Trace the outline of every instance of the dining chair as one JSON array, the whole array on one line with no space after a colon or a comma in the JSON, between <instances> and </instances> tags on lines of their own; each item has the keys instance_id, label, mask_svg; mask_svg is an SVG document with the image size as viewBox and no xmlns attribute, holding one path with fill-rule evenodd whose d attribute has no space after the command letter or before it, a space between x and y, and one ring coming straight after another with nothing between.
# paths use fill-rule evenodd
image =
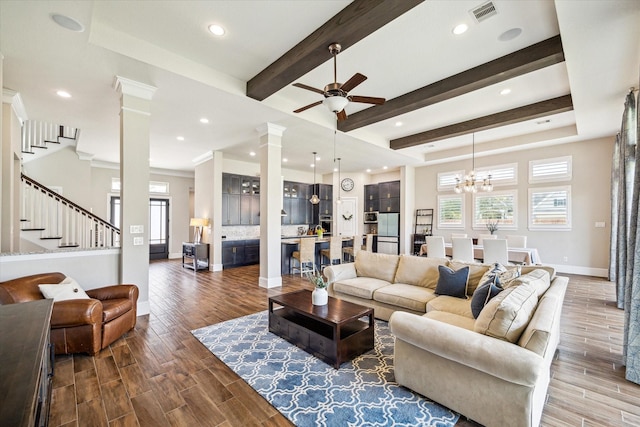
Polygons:
<instances>
[{"instance_id":1,"label":"dining chair","mask_svg":"<svg viewBox=\"0 0 640 427\"><path fill-rule=\"evenodd\" d=\"M315 273L316 269L315 262L315 253L316 237L309 237L307 238L300 238L299 250L292 253L290 263L290 274L292 274L293 270L299 270L301 278L304 273L310 272ZM294 260L296 260L298 265L294 265Z\"/></svg>"},{"instance_id":2,"label":"dining chair","mask_svg":"<svg viewBox=\"0 0 640 427\"><path fill-rule=\"evenodd\" d=\"M367 234L365 239L365 243L362 247L362 250L365 250L371 252L373 251L373 245L374 235L372 234Z\"/></svg>"},{"instance_id":3,"label":"dining chair","mask_svg":"<svg viewBox=\"0 0 640 427\"><path fill-rule=\"evenodd\" d=\"M473 243L471 238L452 238L452 259L461 261L470 262L475 262L474 258Z\"/></svg>"},{"instance_id":4,"label":"dining chair","mask_svg":"<svg viewBox=\"0 0 640 427\"><path fill-rule=\"evenodd\" d=\"M425 239L427 247L427 258L446 258L445 248L444 243L444 238L441 236L426 236Z\"/></svg>"},{"instance_id":5,"label":"dining chair","mask_svg":"<svg viewBox=\"0 0 640 427\"><path fill-rule=\"evenodd\" d=\"M509 264L508 259L507 239L486 239L483 245L483 262L486 264L501 263L499 264L505 265Z\"/></svg>"},{"instance_id":6,"label":"dining chair","mask_svg":"<svg viewBox=\"0 0 640 427\"><path fill-rule=\"evenodd\" d=\"M506 235L507 245L508 247L513 248L526 248L527 240L527 236L521 235Z\"/></svg>"},{"instance_id":7,"label":"dining chair","mask_svg":"<svg viewBox=\"0 0 640 427\"><path fill-rule=\"evenodd\" d=\"M483 241L489 239L497 239L497 235L485 234L480 234L477 241L478 242L477 245L482 246L483 246Z\"/></svg>"},{"instance_id":8,"label":"dining chair","mask_svg":"<svg viewBox=\"0 0 640 427\"><path fill-rule=\"evenodd\" d=\"M321 251L321 268L325 265L333 265L334 261L338 261L338 263L342 263L342 236L331 236L329 243L329 248L323 249ZM323 264L322 260L326 257L327 262Z\"/></svg>"},{"instance_id":9,"label":"dining chair","mask_svg":"<svg viewBox=\"0 0 640 427\"><path fill-rule=\"evenodd\" d=\"M362 239L356 244L356 240L360 238L354 236L350 239L352 239L352 246L346 246L342 248L342 252L343 260L346 261L353 262L355 258L356 253L361 249L362 243Z\"/></svg>"}]
</instances>

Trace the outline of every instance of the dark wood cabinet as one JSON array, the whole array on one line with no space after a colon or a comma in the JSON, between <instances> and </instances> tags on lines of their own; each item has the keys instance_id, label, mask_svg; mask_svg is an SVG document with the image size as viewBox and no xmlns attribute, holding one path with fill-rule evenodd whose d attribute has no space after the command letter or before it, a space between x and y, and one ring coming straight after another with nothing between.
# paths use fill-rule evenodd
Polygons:
<instances>
[{"instance_id":1,"label":"dark wood cabinet","mask_svg":"<svg viewBox=\"0 0 640 427\"><path fill-rule=\"evenodd\" d=\"M222 241L222 260L223 268L230 268L260 263L260 239L251 239L249 240L244 240Z\"/></svg>"},{"instance_id":2,"label":"dark wood cabinet","mask_svg":"<svg viewBox=\"0 0 640 427\"><path fill-rule=\"evenodd\" d=\"M0 306L0 358L1 362L0 367L0 395L2 399L0 406L0 422L3 426L30 427L40 427L48 425L49 410L51 397L54 357L53 347L50 341L50 323L53 306L52 298L34 301Z\"/></svg>"},{"instance_id":3,"label":"dark wood cabinet","mask_svg":"<svg viewBox=\"0 0 640 427\"><path fill-rule=\"evenodd\" d=\"M287 213L287 216L282 217L282 224L293 225L297 225L308 224L311 220L311 206L312 206L308 200L311 196L310 191L311 186L308 184L288 181L283 182L283 196L284 200L283 207Z\"/></svg>"},{"instance_id":4,"label":"dark wood cabinet","mask_svg":"<svg viewBox=\"0 0 640 427\"><path fill-rule=\"evenodd\" d=\"M222 179L222 194L241 194L241 176L232 174L223 174Z\"/></svg>"},{"instance_id":5,"label":"dark wood cabinet","mask_svg":"<svg viewBox=\"0 0 640 427\"><path fill-rule=\"evenodd\" d=\"M398 197L396 198L388 198L379 200L379 213L400 213L400 198Z\"/></svg>"},{"instance_id":6,"label":"dark wood cabinet","mask_svg":"<svg viewBox=\"0 0 640 427\"><path fill-rule=\"evenodd\" d=\"M367 212L374 212L379 211L379 198L378 200L379 191L378 184L372 184L368 185L365 185L364 190L365 190L364 211Z\"/></svg>"},{"instance_id":7,"label":"dark wood cabinet","mask_svg":"<svg viewBox=\"0 0 640 427\"><path fill-rule=\"evenodd\" d=\"M321 222L321 217L332 217L333 211L333 189L331 184L315 184L314 191L319 197L320 201L317 205L311 205L312 213L311 223L317 225Z\"/></svg>"},{"instance_id":8,"label":"dark wood cabinet","mask_svg":"<svg viewBox=\"0 0 640 427\"><path fill-rule=\"evenodd\" d=\"M393 181L389 182L378 183L378 211L382 213L400 213L400 181Z\"/></svg>"},{"instance_id":9,"label":"dark wood cabinet","mask_svg":"<svg viewBox=\"0 0 640 427\"><path fill-rule=\"evenodd\" d=\"M222 193L222 225L239 225L241 221L241 198L240 194L226 194Z\"/></svg>"},{"instance_id":10,"label":"dark wood cabinet","mask_svg":"<svg viewBox=\"0 0 640 427\"><path fill-rule=\"evenodd\" d=\"M260 221L259 210L260 212L260 179L256 177L228 174L223 174L222 181L222 225L259 225Z\"/></svg>"}]
</instances>

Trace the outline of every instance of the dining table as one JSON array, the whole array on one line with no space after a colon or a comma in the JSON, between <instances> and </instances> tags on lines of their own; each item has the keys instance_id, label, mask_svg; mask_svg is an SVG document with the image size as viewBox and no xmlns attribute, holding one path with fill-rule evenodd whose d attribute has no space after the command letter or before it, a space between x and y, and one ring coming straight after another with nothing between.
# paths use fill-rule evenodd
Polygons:
<instances>
[{"instance_id":1,"label":"dining table","mask_svg":"<svg viewBox=\"0 0 640 427\"><path fill-rule=\"evenodd\" d=\"M541 264L541 260L537 248L524 248L508 247L508 260L512 263L526 265L537 265ZM484 258L484 250L482 245L473 245L474 259L483 260ZM452 256L452 243L445 243L445 253L448 257ZM419 253L420 256L427 256L427 244L422 244Z\"/></svg>"}]
</instances>

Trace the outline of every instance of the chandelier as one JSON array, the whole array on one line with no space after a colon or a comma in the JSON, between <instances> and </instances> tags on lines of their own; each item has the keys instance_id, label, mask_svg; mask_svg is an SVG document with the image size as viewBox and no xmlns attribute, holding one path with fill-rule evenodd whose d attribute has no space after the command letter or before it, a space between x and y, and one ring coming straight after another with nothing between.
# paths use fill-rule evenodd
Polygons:
<instances>
[{"instance_id":1,"label":"chandelier","mask_svg":"<svg viewBox=\"0 0 640 427\"><path fill-rule=\"evenodd\" d=\"M458 175L456 178L456 185L454 188L455 193L460 194L464 191L468 193L477 193L479 186L482 191L489 192L493 191L493 186L491 183L491 174L487 174L487 176L483 178L477 177L475 170L475 133L472 133L472 170L461 179Z\"/></svg>"}]
</instances>

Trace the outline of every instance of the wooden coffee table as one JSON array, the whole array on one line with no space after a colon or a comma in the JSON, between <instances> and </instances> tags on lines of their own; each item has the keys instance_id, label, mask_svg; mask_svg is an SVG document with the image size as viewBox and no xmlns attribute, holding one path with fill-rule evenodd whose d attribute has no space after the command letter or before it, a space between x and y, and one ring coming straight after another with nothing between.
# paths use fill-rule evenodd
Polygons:
<instances>
[{"instance_id":1,"label":"wooden coffee table","mask_svg":"<svg viewBox=\"0 0 640 427\"><path fill-rule=\"evenodd\" d=\"M311 290L302 290L269 298L269 331L281 337L338 369L342 363L374 348L374 313L373 309L331 297L328 298L328 304L324 306L316 306L312 305Z\"/></svg>"}]
</instances>

